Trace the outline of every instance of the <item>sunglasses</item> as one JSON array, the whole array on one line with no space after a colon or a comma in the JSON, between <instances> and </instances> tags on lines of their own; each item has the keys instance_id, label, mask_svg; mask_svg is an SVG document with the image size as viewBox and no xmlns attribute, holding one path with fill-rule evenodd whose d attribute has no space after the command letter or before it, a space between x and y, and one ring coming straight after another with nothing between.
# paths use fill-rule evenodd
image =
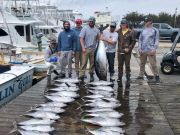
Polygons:
<instances>
[{"instance_id":1,"label":"sunglasses","mask_svg":"<svg viewBox=\"0 0 180 135\"><path fill-rule=\"evenodd\" d=\"M117 28L114 26L110 26L110 28Z\"/></svg>"}]
</instances>

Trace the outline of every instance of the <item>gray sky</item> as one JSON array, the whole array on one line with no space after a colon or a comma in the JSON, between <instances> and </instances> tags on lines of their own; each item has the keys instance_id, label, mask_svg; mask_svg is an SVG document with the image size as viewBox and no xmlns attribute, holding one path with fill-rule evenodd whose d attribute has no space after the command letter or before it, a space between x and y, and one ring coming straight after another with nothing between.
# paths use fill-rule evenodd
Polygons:
<instances>
[{"instance_id":1,"label":"gray sky","mask_svg":"<svg viewBox=\"0 0 180 135\"><path fill-rule=\"evenodd\" d=\"M108 7L109 11L111 11L113 16L118 16L121 18L126 14L129 12L136 11L140 13L146 14L151 13L157 14L160 12L166 12L172 14L174 14L176 6L178 9L178 14L180 14L180 0L51 0L51 4L57 2L56 5L61 9L72 9L77 10L83 14L85 18L90 16L93 15L94 11L106 11L106 7ZM45 1L47 0L43 0L41 1Z\"/></svg>"}]
</instances>

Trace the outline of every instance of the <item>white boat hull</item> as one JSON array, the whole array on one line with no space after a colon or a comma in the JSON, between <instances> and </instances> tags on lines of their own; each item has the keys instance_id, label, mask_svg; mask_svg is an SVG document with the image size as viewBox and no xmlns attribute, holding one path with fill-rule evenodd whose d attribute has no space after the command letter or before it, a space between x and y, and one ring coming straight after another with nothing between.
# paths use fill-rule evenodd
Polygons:
<instances>
[{"instance_id":1,"label":"white boat hull","mask_svg":"<svg viewBox=\"0 0 180 135\"><path fill-rule=\"evenodd\" d=\"M19 95L32 86L33 76L34 69L33 67L23 66L12 66L10 71L5 72L1 74L0 75L0 107L9 102Z\"/></svg>"}]
</instances>

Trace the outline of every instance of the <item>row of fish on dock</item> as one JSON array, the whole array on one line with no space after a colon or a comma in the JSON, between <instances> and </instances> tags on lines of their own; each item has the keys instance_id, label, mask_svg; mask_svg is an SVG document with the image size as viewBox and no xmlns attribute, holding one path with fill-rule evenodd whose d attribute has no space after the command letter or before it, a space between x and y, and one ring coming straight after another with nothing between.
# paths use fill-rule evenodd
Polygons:
<instances>
[{"instance_id":1,"label":"row of fish on dock","mask_svg":"<svg viewBox=\"0 0 180 135\"><path fill-rule=\"evenodd\" d=\"M45 98L47 98L49 102L37 105L36 106L31 108L31 109L21 116L24 116L31 117L31 119L25 121L19 122L14 123L15 129L13 129L10 133L17 131L22 135L48 135L52 134L55 129L52 125L54 123L58 120L61 119L60 114L65 112L65 110L64 108L69 104L75 100L75 98L77 98L80 96L76 93L79 89L79 87L75 84L79 83L79 80L75 79L59 79L61 80L56 80L56 83L53 85L57 86L54 88L48 89L45 94Z\"/></svg>"},{"instance_id":2,"label":"row of fish on dock","mask_svg":"<svg viewBox=\"0 0 180 135\"><path fill-rule=\"evenodd\" d=\"M54 133L55 129L52 125L61 118L60 114L65 112L65 107L76 100L76 98L80 98L85 102L79 107L85 106L91 108L83 110L83 113L81 121L85 123L96 125L101 128L95 129L87 129L87 134L91 133L95 135L120 135L124 134L124 130L119 126L123 126L125 123L121 122L120 119L123 115L123 114L116 111L115 108L117 108L121 105L117 99L113 98L114 89L108 85L112 85L112 82L102 81L98 81L87 84L87 93L89 94L81 98L80 95L78 94L79 90L78 83L79 85L79 80L75 79L59 79L55 81L55 88L51 88L46 91L44 96L48 99L49 102L37 105L24 114L23 116L33 117L31 119L24 121L16 123L17 126L16 129L21 135L49 135Z\"/></svg>"},{"instance_id":3,"label":"row of fish on dock","mask_svg":"<svg viewBox=\"0 0 180 135\"><path fill-rule=\"evenodd\" d=\"M110 86L114 84L111 82L103 81L99 81L97 82L89 83L89 85L87 88L88 95L83 97L84 102L84 106L88 107L90 107L83 111L85 112L82 119L80 119L84 122L99 126L101 128L95 129L87 129L87 131L94 135L123 135L125 131L119 126L125 126L125 123L121 122L120 119L123 115L124 114L120 113L117 111L115 109L121 106L121 105L118 100L113 97L115 93L114 94L114 89Z\"/></svg>"}]
</instances>

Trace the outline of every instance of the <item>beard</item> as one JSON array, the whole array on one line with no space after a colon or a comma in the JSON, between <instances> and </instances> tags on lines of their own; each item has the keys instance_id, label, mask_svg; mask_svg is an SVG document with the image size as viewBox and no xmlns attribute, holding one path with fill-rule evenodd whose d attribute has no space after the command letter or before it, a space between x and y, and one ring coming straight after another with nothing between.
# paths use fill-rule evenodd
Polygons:
<instances>
[{"instance_id":1,"label":"beard","mask_svg":"<svg viewBox=\"0 0 180 135\"><path fill-rule=\"evenodd\" d=\"M65 32L66 31L69 31L70 29L70 27L64 27Z\"/></svg>"}]
</instances>

